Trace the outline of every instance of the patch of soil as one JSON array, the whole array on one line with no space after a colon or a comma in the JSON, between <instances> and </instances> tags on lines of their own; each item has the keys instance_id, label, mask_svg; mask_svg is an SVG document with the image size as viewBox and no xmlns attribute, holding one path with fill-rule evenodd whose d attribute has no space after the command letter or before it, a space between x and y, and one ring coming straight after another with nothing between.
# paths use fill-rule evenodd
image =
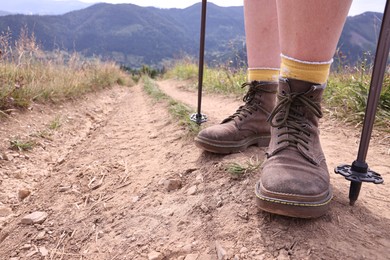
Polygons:
<instances>
[{"instance_id":1,"label":"patch of soil","mask_svg":"<svg viewBox=\"0 0 390 260\"><path fill-rule=\"evenodd\" d=\"M255 204L254 187L260 173L249 173L237 178L226 171L226 165L231 162L246 163L249 159L263 161L266 149L253 147L242 153L223 156L204 152L196 148L186 132L168 115L166 103L152 101L139 85L128 89L119 87L88 95L84 99L57 106L35 105L32 110L1 121L0 146L2 157L0 161L0 259L218 259L218 254L226 259L387 259L390 254L390 190L383 185L364 184L359 199L354 207L349 206L348 195L349 183L333 173L333 168L341 163L350 163L355 159L359 137L359 130L325 118L321 124L321 139L328 163L335 195L329 212L323 217L312 220L305 220L282 217L259 211ZM381 134L374 134L367 160L370 167L388 179L390 174L390 138ZM203 101L204 113L208 114L210 119L205 126L217 123L234 112L241 100L206 94ZM182 90L183 82L168 80L158 82L161 89L175 99L196 107L196 92ZM9 141L16 138L34 140L37 145L30 151L9 151ZM31 212L47 212L45 222L34 224L21 224L21 219ZM48 129L51 122L59 118L62 125L57 129ZM19 194L29 194L23 199Z\"/></svg>"}]
</instances>

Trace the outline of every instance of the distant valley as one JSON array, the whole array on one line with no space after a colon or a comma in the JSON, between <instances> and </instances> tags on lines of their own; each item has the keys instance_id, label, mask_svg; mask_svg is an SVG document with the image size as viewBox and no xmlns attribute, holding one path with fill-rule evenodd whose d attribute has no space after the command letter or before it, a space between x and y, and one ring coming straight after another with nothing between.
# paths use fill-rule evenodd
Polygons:
<instances>
[{"instance_id":1,"label":"distant valley","mask_svg":"<svg viewBox=\"0 0 390 260\"><path fill-rule=\"evenodd\" d=\"M141 7L130 4L108 4L102 3L90 6L81 10L69 12L62 15L7 15L0 12L0 31L11 30L13 39L18 38L22 27L27 26L29 32L34 34L38 42L44 50L50 51L58 49L70 51L76 51L88 57L97 56L103 59L112 60L127 66L137 68L144 64L152 66L162 66L165 61L186 56L197 56L198 50L200 19L200 3L184 9L161 9L149 7ZM232 61L238 63L245 59L245 35L244 28L243 7L220 7L209 2L208 7L206 45L206 61L210 64ZM368 52L374 53L382 17L381 13L368 12L360 15L348 18L339 43L339 49L342 53L344 62L351 64L363 57L363 53Z\"/></svg>"}]
</instances>

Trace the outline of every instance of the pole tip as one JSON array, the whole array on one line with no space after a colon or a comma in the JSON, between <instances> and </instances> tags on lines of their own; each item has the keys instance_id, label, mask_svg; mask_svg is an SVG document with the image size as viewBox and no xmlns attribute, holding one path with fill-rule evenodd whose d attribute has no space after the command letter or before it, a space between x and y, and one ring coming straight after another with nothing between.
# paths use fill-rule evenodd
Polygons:
<instances>
[{"instance_id":1,"label":"pole tip","mask_svg":"<svg viewBox=\"0 0 390 260\"><path fill-rule=\"evenodd\" d=\"M354 206L356 201L357 200L350 200L350 204L349 202L350 206Z\"/></svg>"}]
</instances>

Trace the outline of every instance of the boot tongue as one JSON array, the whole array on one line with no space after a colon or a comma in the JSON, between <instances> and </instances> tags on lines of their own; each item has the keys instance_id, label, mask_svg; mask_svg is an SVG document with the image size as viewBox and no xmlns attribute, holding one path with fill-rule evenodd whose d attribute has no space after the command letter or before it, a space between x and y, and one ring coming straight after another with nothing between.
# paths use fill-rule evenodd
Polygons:
<instances>
[{"instance_id":1,"label":"boot tongue","mask_svg":"<svg viewBox=\"0 0 390 260\"><path fill-rule=\"evenodd\" d=\"M321 151L317 151L315 143L318 142L318 131L317 133L318 118L322 116L321 109L319 104L324 86L312 83L291 79L281 79L279 86L279 103L275 109L280 110L276 114L273 112L271 123L274 127L278 128L279 135L278 140L267 155L271 156L292 145L291 149L296 148L307 160L314 164L318 164L319 159L321 156Z\"/></svg>"}]
</instances>

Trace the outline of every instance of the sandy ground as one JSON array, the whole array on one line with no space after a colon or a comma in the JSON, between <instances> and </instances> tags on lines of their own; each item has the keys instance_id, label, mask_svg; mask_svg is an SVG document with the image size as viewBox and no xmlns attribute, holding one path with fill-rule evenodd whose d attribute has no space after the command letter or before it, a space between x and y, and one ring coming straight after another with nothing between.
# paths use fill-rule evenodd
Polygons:
<instances>
[{"instance_id":1,"label":"sandy ground","mask_svg":"<svg viewBox=\"0 0 390 260\"><path fill-rule=\"evenodd\" d=\"M255 204L254 186L261 172L249 173L237 179L226 171L226 166L233 162L264 161L265 149L252 147L243 153L223 156L204 152L195 147L187 132L169 116L165 102L154 102L138 85L131 88L116 88L89 95L82 99L57 106L34 105L31 110L0 120L0 259L182 259L368 259L390 259L390 189L385 185L364 184L359 199L354 207L349 206L348 193L349 183L333 172L333 168L342 163L350 163L355 159L360 135L359 128L343 127L341 122L322 118L322 143L327 159L335 196L328 214L317 219L305 220L282 217L259 211ZM390 177L390 136L376 132L372 139L367 161L372 169L382 174L386 182ZM210 119L205 126L219 122L237 108L241 100L206 94L203 101L204 113L208 114ZM184 90L185 82L169 80L157 82L161 89L175 99L196 107L196 93ZM34 140L37 145L30 151L14 151L9 149L10 139ZM56 129L48 129L55 119L62 124ZM38 220L26 215L40 211Z\"/></svg>"}]
</instances>

